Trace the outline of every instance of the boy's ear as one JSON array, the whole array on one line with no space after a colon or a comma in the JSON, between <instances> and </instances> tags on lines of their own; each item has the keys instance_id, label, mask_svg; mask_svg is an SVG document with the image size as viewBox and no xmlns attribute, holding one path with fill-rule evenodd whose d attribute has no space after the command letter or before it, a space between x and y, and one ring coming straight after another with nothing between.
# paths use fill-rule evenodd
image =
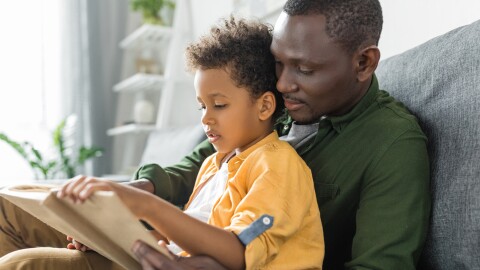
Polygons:
<instances>
[{"instance_id":1,"label":"boy's ear","mask_svg":"<svg viewBox=\"0 0 480 270\"><path fill-rule=\"evenodd\" d=\"M259 119L263 121L268 120L271 118L274 112L276 107L276 103L274 94L272 92L268 91L269 92L266 92L261 96L257 99L257 104L259 111L258 109L259 114L258 115Z\"/></svg>"},{"instance_id":2,"label":"boy's ear","mask_svg":"<svg viewBox=\"0 0 480 270\"><path fill-rule=\"evenodd\" d=\"M377 46L373 45L362 49L356 54L355 59L355 64L357 76L357 81L363 82L370 79L377 67L378 63L380 59L380 52Z\"/></svg>"}]
</instances>

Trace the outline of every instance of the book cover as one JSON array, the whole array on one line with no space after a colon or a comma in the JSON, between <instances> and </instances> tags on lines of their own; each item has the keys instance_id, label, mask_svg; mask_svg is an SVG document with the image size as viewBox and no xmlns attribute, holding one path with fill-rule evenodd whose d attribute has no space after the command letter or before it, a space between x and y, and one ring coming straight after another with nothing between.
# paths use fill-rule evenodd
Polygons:
<instances>
[{"instance_id":1,"label":"book cover","mask_svg":"<svg viewBox=\"0 0 480 270\"><path fill-rule=\"evenodd\" d=\"M23 185L7 187L0 190L0 195L53 228L65 234L70 236L104 256L128 269L142 269L131 249L133 243L137 240L141 240L165 255L171 258L171 256L165 248L158 245L155 238L128 209L114 192L106 191L100 191L96 192L82 204L75 204L68 198L61 199L57 198L55 186L43 185Z\"/></svg>"}]
</instances>

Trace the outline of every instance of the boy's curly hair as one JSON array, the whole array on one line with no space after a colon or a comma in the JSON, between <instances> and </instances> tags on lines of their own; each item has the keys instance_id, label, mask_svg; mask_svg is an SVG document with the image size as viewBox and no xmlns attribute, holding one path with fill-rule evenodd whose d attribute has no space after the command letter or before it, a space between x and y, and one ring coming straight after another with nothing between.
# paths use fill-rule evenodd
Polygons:
<instances>
[{"instance_id":1,"label":"boy's curly hair","mask_svg":"<svg viewBox=\"0 0 480 270\"><path fill-rule=\"evenodd\" d=\"M237 19L232 16L228 19L222 19L218 25L212 27L209 34L203 36L196 42L189 45L186 50L186 56L187 68L192 72L198 69L227 69L232 80L237 87L243 87L248 89L252 98L257 98L269 90L275 94L277 106L274 115L274 119L279 116L283 108L283 101L280 94L276 89L275 60L270 51L270 47L272 40L272 27L253 20Z\"/></svg>"}]
</instances>

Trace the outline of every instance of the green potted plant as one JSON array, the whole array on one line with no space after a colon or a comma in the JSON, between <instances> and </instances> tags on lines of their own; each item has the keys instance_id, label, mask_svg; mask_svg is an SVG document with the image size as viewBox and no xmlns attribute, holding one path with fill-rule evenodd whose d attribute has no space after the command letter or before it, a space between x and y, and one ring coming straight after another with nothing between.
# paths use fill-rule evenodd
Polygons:
<instances>
[{"instance_id":1,"label":"green potted plant","mask_svg":"<svg viewBox=\"0 0 480 270\"><path fill-rule=\"evenodd\" d=\"M175 7L175 2L172 0L131 0L131 6L134 11L142 11L143 19L145 23L153 24L166 25L171 25L171 14Z\"/></svg>"},{"instance_id":2,"label":"green potted plant","mask_svg":"<svg viewBox=\"0 0 480 270\"><path fill-rule=\"evenodd\" d=\"M101 148L80 146L78 149L73 148L72 138L68 138L75 125L76 117L72 115L64 119L55 129L53 133L53 145L57 153L56 157L52 159L48 159L37 149L30 142L18 142L11 139L5 134L0 132L0 141L3 141L12 147L15 151L21 155L30 166L36 179L52 179L60 177L63 178L71 178L75 176L78 169L89 159L101 156L103 151Z\"/></svg>"}]
</instances>

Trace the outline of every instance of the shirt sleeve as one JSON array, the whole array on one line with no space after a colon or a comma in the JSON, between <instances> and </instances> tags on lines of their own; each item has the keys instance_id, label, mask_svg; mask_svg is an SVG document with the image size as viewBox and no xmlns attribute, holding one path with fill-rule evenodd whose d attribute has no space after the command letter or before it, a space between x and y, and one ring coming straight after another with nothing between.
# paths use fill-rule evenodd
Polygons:
<instances>
[{"instance_id":1,"label":"shirt sleeve","mask_svg":"<svg viewBox=\"0 0 480 270\"><path fill-rule=\"evenodd\" d=\"M229 226L224 229L232 231L237 235L263 214L273 216L273 226L261 234L246 246L245 259L248 269L260 269L277 255L281 246L302 226L305 216L313 214L318 222L319 227L317 231L323 242L323 237L319 213L315 203L315 213L311 213L311 206L315 196L310 170L300 162L293 157L285 158L280 152L268 157L262 157L247 165L252 167L246 179L248 190L246 195L237 206ZM241 188L242 184L235 188Z\"/></svg>"},{"instance_id":2,"label":"shirt sleeve","mask_svg":"<svg viewBox=\"0 0 480 270\"><path fill-rule=\"evenodd\" d=\"M356 219L356 231L352 246L352 260L345 265L347 269L415 269L418 260L426 237L430 212L429 175L429 164L425 136L417 130L410 130L403 134L378 157L377 161L372 164L372 169L367 172L362 187Z\"/></svg>"},{"instance_id":3,"label":"shirt sleeve","mask_svg":"<svg viewBox=\"0 0 480 270\"><path fill-rule=\"evenodd\" d=\"M157 164L147 164L140 167L134 174L134 180L141 179L148 179L154 186L154 193L158 196L176 205L184 205L188 200L193 189L198 172L204 160L209 156L215 152L215 150L211 144L206 140L196 147L191 154L185 157L177 164L163 168Z\"/></svg>"}]
</instances>

